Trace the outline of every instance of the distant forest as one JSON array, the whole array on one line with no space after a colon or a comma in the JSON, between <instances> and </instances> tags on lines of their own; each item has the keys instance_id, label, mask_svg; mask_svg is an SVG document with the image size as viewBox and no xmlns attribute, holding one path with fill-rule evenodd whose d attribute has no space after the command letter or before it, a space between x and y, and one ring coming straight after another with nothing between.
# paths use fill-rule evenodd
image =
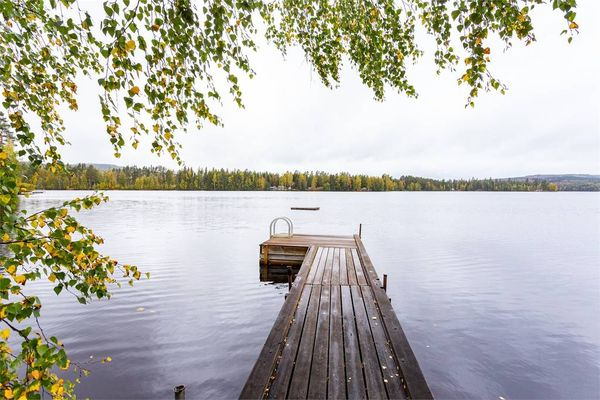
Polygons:
<instances>
[{"instance_id":1,"label":"distant forest","mask_svg":"<svg viewBox=\"0 0 600 400\"><path fill-rule=\"evenodd\" d=\"M387 175L378 176L356 175L345 173L332 174L324 172L285 172L284 174L243 170L209 169L197 169L185 168L175 171L161 167L131 167L97 168L93 165L80 164L68 166L68 172L51 172L45 169L32 170L26 165L22 165L22 172L29 183L39 190L51 190L76 189L81 190L94 189L109 190L113 189L130 190L209 190L228 191L294 190L301 191L482 191L541 191L578 190L545 180L520 178L510 179L498 179L440 180L408 176L394 177ZM584 186L581 190L599 190L596 186Z\"/></svg>"}]
</instances>

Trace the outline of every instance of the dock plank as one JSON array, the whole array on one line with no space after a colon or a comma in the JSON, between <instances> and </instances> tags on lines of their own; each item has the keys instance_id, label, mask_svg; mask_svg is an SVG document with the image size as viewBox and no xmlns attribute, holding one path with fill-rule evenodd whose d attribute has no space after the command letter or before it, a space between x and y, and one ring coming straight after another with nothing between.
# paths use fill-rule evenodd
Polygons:
<instances>
[{"instance_id":1,"label":"dock plank","mask_svg":"<svg viewBox=\"0 0 600 400\"><path fill-rule=\"evenodd\" d=\"M340 283L340 251L339 247L334 249L334 254L332 264L331 286L332 285L339 285Z\"/></svg>"},{"instance_id":2,"label":"dock plank","mask_svg":"<svg viewBox=\"0 0 600 400\"><path fill-rule=\"evenodd\" d=\"M346 249L339 249L340 253L339 255L340 261L339 260L340 268L340 285L348 285L349 279L347 264L346 259Z\"/></svg>"},{"instance_id":3,"label":"dock plank","mask_svg":"<svg viewBox=\"0 0 600 400\"><path fill-rule=\"evenodd\" d=\"M353 262L352 258L352 254L350 249L344 249L344 250L346 257L346 266L348 273L348 284L351 285L358 285L356 273Z\"/></svg>"},{"instance_id":4,"label":"dock plank","mask_svg":"<svg viewBox=\"0 0 600 400\"><path fill-rule=\"evenodd\" d=\"M353 265L355 269L355 272L357 276L357 281L359 285L366 285L368 284L365 276L363 268L362 268L360 259L356 250L355 249L351 249L352 257L353 261Z\"/></svg>"},{"instance_id":5,"label":"dock plank","mask_svg":"<svg viewBox=\"0 0 600 400\"><path fill-rule=\"evenodd\" d=\"M378 357L375 347L367 315L365 309L364 301L359 286L350 287L356 320L360 348L361 352L365 376L367 391L369 398L380 399L387 397Z\"/></svg>"},{"instance_id":6,"label":"dock plank","mask_svg":"<svg viewBox=\"0 0 600 400\"><path fill-rule=\"evenodd\" d=\"M329 235L315 235L295 234L291 237L271 237L260 245L292 246L302 246L307 248L311 246L334 247L341 247L356 248L356 243L353 236Z\"/></svg>"},{"instance_id":7,"label":"dock plank","mask_svg":"<svg viewBox=\"0 0 600 400\"><path fill-rule=\"evenodd\" d=\"M333 266L333 260L335 252L335 248L329 248L327 259L326 258L325 265L323 275L322 284L325 285L330 285L331 283L332 272Z\"/></svg>"},{"instance_id":8,"label":"dock plank","mask_svg":"<svg viewBox=\"0 0 600 400\"><path fill-rule=\"evenodd\" d=\"M344 364L344 356L342 323L341 296L339 286L331 286L330 320L329 357L328 388L327 397L331 399L341 399L346 397L345 371Z\"/></svg>"},{"instance_id":9,"label":"dock plank","mask_svg":"<svg viewBox=\"0 0 600 400\"><path fill-rule=\"evenodd\" d=\"M321 291L318 318L315 338L313 359L310 373L308 399L317 399L326 398L327 394L328 368L329 347L330 309L330 286L321 286Z\"/></svg>"},{"instance_id":10,"label":"dock plank","mask_svg":"<svg viewBox=\"0 0 600 400\"><path fill-rule=\"evenodd\" d=\"M404 390L402 380L400 374L401 372L394 358L393 352L391 348L374 299L371 288L364 286L361 289L367 314L367 318L370 324L374 342L381 365L384 382L389 398L394 399L406 399L407 395Z\"/></svg>"},{"instance_id":11,"label":"dock plank","mask_svg":"<svg viewBox=\"0 0 600 400\"><path fill-rule=\"evenodd\" d=\"M329 256L329 253L330 249L328 248L323 248L323 251L318 267L313 283L316 284L322 284L324 272L326 267L326 263Z\"/></svg>"},{"instance_id":12,"label":"dock plank","mask_svg":"<svg viewBox=\"0 0 600 400\"><path fill-rule=\"evenodd\" d=\"M304 285L299 303L293 319L281 353L280 360L276 367L273 381L268 391L268 398L277 399L281 399L286 398L291 377L296 357L301 339L311 293L313 285Z\"/></svg>"},{"instance_id":13,"label":"dock plank","mask_svg":"<svg viewBox=\"0 0 600 400\"><path fill-rule=\"evenodd\" d=\"M319 247L310 268L309 273L308 272L306 283L310 284L314 283L316 273L318 268L318 264L322 256L324 248L320 247Z\"/></svg>"},{"instance_id":14,"label":"dock plank","mask_svg":"<svg viewBox=\"0 0 600 400\"><path fill-rule=\"evenodd\" d=\"M293 399L303 399L307 398L309 380L307 378L310 374L317 325L317 321L319 316L319 308L321 293L321 285L313 285L303 329L300 343L290 386L288 390L288 398Z\"/></svg>"},{"instance_id":15,"label":"dock plank","mask_svg":"<svg viewBox=\"0 0 600 400\"><path fill-rule=\"evenodd\" d=\"M366 397L365 387L361 357L357 334L355 317L350 286L341 286L342 309L343 321L343 334L346 374L346 383L348 399L362 399Z\"/></svg>"}]
</instances>

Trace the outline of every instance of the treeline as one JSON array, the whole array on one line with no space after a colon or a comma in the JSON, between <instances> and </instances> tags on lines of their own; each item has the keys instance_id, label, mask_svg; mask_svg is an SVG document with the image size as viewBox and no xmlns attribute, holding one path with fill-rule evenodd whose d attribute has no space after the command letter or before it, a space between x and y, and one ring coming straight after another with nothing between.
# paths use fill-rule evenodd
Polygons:
<instances>
[{"instance_id":1,"label":"treeline","mask_svg":"<svg viewBox=\"0 0 600 400\"><path fill-rule=\"evenodd\" d=\"M344 173L331 174L324 172L286 172L282 174L244 170L210 169L197 169L185 168L175 171L161 167L126 167L101 170L91 165L79 164L68 166L68 172L52 172L46 169L33 170L24 165L23 172L29 182L37 189L69 189L86 190L90 189L111 190L192 190L245 191L277 190L320 191L504 191L555 191L559 188L555 184L544 181L521 181L490 179L450 180L439 180L409 176L395 178L385 174L381 176L355 175Z\"/></svg>"}]
</instances>

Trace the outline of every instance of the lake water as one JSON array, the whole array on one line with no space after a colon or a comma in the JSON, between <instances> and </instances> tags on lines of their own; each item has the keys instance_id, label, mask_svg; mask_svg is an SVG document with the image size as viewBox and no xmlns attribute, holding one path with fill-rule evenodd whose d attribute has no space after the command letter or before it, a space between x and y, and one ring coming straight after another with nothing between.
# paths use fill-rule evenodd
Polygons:
<instances>
[{"instance_id":1,"label":"lake water","mask_svg":"<svg viewBox=\"0 0 600 400\"><path fill-rule=\"evenodd\" d=\"M82 215L79 219L105 238L104 252L153 274L151 279L114 291L113 299L80 306L71 295L55 296L48 285L38 283L36 290L48 289L42 300L45 332L62 338L72 358L83 362L111 355L112 363L91 365L92 374L77 387L80 397L170 399L174 385L185 384L187 398L235 398L240 392L284 300L288 285L259 283L258 244L267 238L270 219L284 214L292 218L298 233L353 234L363 223L363 241L379 274L389 274L388 294L436 398L550 398L579 399L600 397L600 197L599 193L433 193L149 192L107 192L112 201ZM84 192L47 192L23 200L24 207L30 210L59 204ZM290 211L290 206L321 206L321 211Z\"/></svg>"}]
</instances>

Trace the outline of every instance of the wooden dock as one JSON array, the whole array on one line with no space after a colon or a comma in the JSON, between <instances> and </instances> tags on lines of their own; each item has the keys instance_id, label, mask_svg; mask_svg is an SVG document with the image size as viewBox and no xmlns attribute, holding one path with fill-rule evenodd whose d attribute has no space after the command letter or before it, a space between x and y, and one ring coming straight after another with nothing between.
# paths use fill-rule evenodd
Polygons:
<instances>
[{"instance_id":1,"label":"wooden dock","mask_svg":"<svg viewBox=\"0 0 600 400\"><path fill-rule=\"evenodd\" d=\"M329 398L356 398L391 399L404 398L429 399L433 397L410 346L359 236L294 235L288 238L271 238L260 245L261 264L276 267L292 261L300 263L300 268L290 291L240 396L245 399L274 398L314 399Z\"/></svg>"}]
</instances>

